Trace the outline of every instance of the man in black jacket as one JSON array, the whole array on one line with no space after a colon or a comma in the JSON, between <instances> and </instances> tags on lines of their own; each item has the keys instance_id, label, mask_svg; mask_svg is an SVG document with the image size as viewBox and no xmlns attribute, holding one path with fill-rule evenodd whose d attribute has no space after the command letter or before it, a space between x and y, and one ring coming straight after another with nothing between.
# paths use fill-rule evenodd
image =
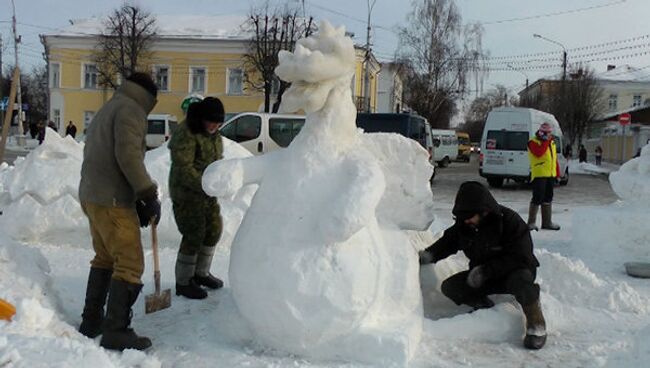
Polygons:
<instances>
[{"instance_id":1,"label":"man in black jacket","mask_svg":"<svg viewBox=\"0 0 650 368\"><path fill-rule=\"evenodd\" d=\"M521 217L514 211L497 203L485 186L477 182L465 182L460 186L452 212L456 220L455 224L446 230L442 238L420 253L420 264L434 263L462 250L469 260L469 270L452 275L442 283L441 291L458 305L466 304L476 309L493 307L494 303L487 296L493 294L513 294L522 307L526 318L526 335L524 341L525 348L540 349L546 341L545 323L539 300L539 286L535 283L536 269L539 264L533 253L533 246L528 227Z\"/></svg>"}]
</instances>

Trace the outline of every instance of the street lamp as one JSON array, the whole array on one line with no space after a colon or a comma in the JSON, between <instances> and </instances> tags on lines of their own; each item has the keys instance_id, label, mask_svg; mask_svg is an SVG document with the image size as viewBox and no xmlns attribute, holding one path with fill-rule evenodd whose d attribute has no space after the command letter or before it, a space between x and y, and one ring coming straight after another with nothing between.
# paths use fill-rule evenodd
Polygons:
<instances>
[{"instance_id":1,"label":"street lamp","mask_svg":"<svg viewBox=\"0 0 650 368\"><path fill-rule=\"evenodd\" d=\"M563 50L563 80L567 79L566 78L567 58L567 51L565 47L562 43L559 42L545 37L539 34L533 34L534 39L535 38L539 38L555 44L561 46Z\"/></svg>"},{"instance_id":2,"label":"street lamp","mask_svg":"<svg viewBox=\"0 0 650 368\"><path fill-rule=\"evenodd\" d=\"M520 70L515 68L510 64L507 64L507 67L524 75L526 79L525 80L526 89L528 89L529 83L529 79L527 74Z\"/></svg>"}]
</instances>

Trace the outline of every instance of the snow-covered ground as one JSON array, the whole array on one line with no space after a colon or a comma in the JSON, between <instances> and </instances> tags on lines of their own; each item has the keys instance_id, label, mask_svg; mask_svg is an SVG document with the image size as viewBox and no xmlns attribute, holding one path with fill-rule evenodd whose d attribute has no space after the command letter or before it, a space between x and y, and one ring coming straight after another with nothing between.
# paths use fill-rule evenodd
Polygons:
<instances>
[{"instance_id":1,"label":"snow-covered ground","mask_svg":"<svg viewBox=\"0 0 650 368\"><path fill-rule=\"evenodd\" d=\"M152 338L155 347L146 353L131 351L120 353L103 350L97 343L77 333L83 301L89 261L93 255L85 222L79 210L74 189L78 178L80 146L68 140L50 139L13 167L0 167L0 248L0 297L16 305L17 313L12 322L0 321L0 367L203 367L358 367L361 363L309 360L258 345L237 311L228 284L229 245L220 244L211 272L225 279L226 287L211 294L204 302L173 297L172 308L145 316L142 296L135 305L133 323L136 331ZM410 367L510 366L543 367L644 367L650 356L650 281L625 276L623 262L631 260L650 260L650 231L647 227L647 207L649 175L650 148L646 148L643 156L628 163L611 178L620 195L634 194L633 198L604 206L579 207L556 213L555 220L564 226L560 232L534 232L533 236L541 266L537 277L542 289L542 302L548 325L549 337L545 349L533 352L522 349L523 319L519 308L510 296L498 296L496 307L468 314L466 308L456 306L440 294L439 285L444 278L464 268L467 261L460 255L421 269L425 317L423 335ZM173 288L173 268L179 239L173 221L163 220L161 246L163 288ZM148 154L147 165L162 184L167 164L165 147ZM448 219L453 200L450 196L436 203L436 218ZM250 199L247 193L232 208L233 227L237 225ZM413 236L413 246L424 247L434 238L433 232ZM144 294L152 293L150 262L146 262ZM148 231L143 232L147 260L151 259ZM246 154L235 145L229 145L232 157ZM444 219L434 222L434 229L444 228ZM172 210L166 206L166 217Z\"/></svg>"}]
</instances>

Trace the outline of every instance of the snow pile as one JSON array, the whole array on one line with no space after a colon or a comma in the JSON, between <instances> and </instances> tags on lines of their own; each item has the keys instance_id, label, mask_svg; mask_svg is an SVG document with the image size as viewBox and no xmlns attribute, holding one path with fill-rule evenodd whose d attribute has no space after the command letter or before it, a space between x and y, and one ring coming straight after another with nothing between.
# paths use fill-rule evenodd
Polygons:
<instances>
[{"instance_id":1,"label":"snow pile","mask_svg":"<svg viewBox=\"0 0 650 368\"><path fill-rule=\"evenodd\" d=\"M355 123L356 110L353 105L349 85L354 69L354 48L351 40L345 36L343 28L336 29L324 22L318 35L298 41L295 53L281 52L277 74L293 84L283 97L284 111L302 109L307 112L305 126L288 148L258 157L217 162L209 167L203 177L203 189L211 195L222 197L231 195L244 185L258 183L259 187L232 245L229 274L233 297L240 312L259 341L266 346L312 358L360 361L381 365L395 364L405 365L414 354L420 339L422 324L422 304L419 286L417 254L403 229L425 230L431 221L432 194L428 186L432 170L422 149L404 139L388 135L363 138ZM412 203L413 209L402 205L401 218L389 213L393 204L402 202ZM419 219L417 224L408 223L404 218Z\"/></svg>"},{"instance_id":2,"label":"snow pile","mask_svg":"<svg viewBox=\"0 0 650 368\"><path fill-rule=\"evenodd\" d=\"M51 235L63 235L71 231L87 233L87 221L81 209L78 198L78 188L83 157L83 144L77 142L69 136L62 138L56 132L49 130L43 143L25 157L17 159L14 167L3 163L0 167L0 208L4 213L0 218L0 224L14 239L35 240ZM168 178L171 161L167 144L146 153L145 164L153 179L158 183L162 202L162 217L159 229L162 245L178 246L180 238L173 216L172 206L168 191ZM220 200L221 209L224 222L224 233L219 245L228 247L237 229L255 191L255 187L246 187L232 198ZM239 145L224 138L224 158L241 158L251 156L249 152Z\"/></svg>"},{"instance_id":3,"label":"snow pile","mask_svg":"<svg viewBox=\"0 0 650 368\"><path fill-rule=\"evenodd\" d=\"M586 162L579 162L579 160L571 160L568 162L569 172L571 174L594 175L607 174L611 172L611 170L604 167L593 164Z\"/></svg>"},{"instance_id":4,"label":"snow pile","mask_svg":"<svg viewBox=\"0 0 650 368\"><path fill-rule=\"evenodd\" d=\"M635 158L623 164L617 172L613 172L610 176L610 182L613 189L621 199L633 202L639 202L650 203L650 145L647 145L642 149L640 157Z\"/></svg>"},{"instance_id":5,"label":"snow pile","mask_svg":"<svg viewBox=\"0 0 650 368\"><path fill-rule=\"evenodd\" d=\"M16 306L16 314L10 322L0 320L0 366L17 367L47 367L56 362L57 366L66 367L96 366L101 367L115 367L136 366L152 368L162 367L160 361L141 352L130 351L116 358L76 331L74 327L64 322L58 312L61 304L53 290L52 283L49 276L50 268L47 261L38 249L15 244L5 237L0 235L0 297Z\"/></svg>"}]
</instances>

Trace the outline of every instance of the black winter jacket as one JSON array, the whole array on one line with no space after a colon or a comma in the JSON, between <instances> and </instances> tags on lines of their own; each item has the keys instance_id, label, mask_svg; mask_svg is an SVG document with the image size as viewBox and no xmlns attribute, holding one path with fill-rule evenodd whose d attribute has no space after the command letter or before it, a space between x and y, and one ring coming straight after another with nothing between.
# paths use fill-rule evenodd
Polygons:
<instances>
[{"instance_id":1,"label":"black winter jacket","mask_svg":"<svg viewBox=\"0 0 650 368\"><path fill-rule=\"evenodd\" d=\"M445 231L443 237L425 250L432 255L434 263L462 250L470 261L470 269L483 265L487 274L488 278L497 279L505 276L516 269L529 269L533 271L540 265L533 253L533 245L527 224L523 220L516 212L497 203L485 186L477 182L467 182L462 184L457 195L453 213L458 218L455 224ZM465 224L462 219L477 213L487 213L477 228L473 228Z\"/></svg>"}]
</instances>

